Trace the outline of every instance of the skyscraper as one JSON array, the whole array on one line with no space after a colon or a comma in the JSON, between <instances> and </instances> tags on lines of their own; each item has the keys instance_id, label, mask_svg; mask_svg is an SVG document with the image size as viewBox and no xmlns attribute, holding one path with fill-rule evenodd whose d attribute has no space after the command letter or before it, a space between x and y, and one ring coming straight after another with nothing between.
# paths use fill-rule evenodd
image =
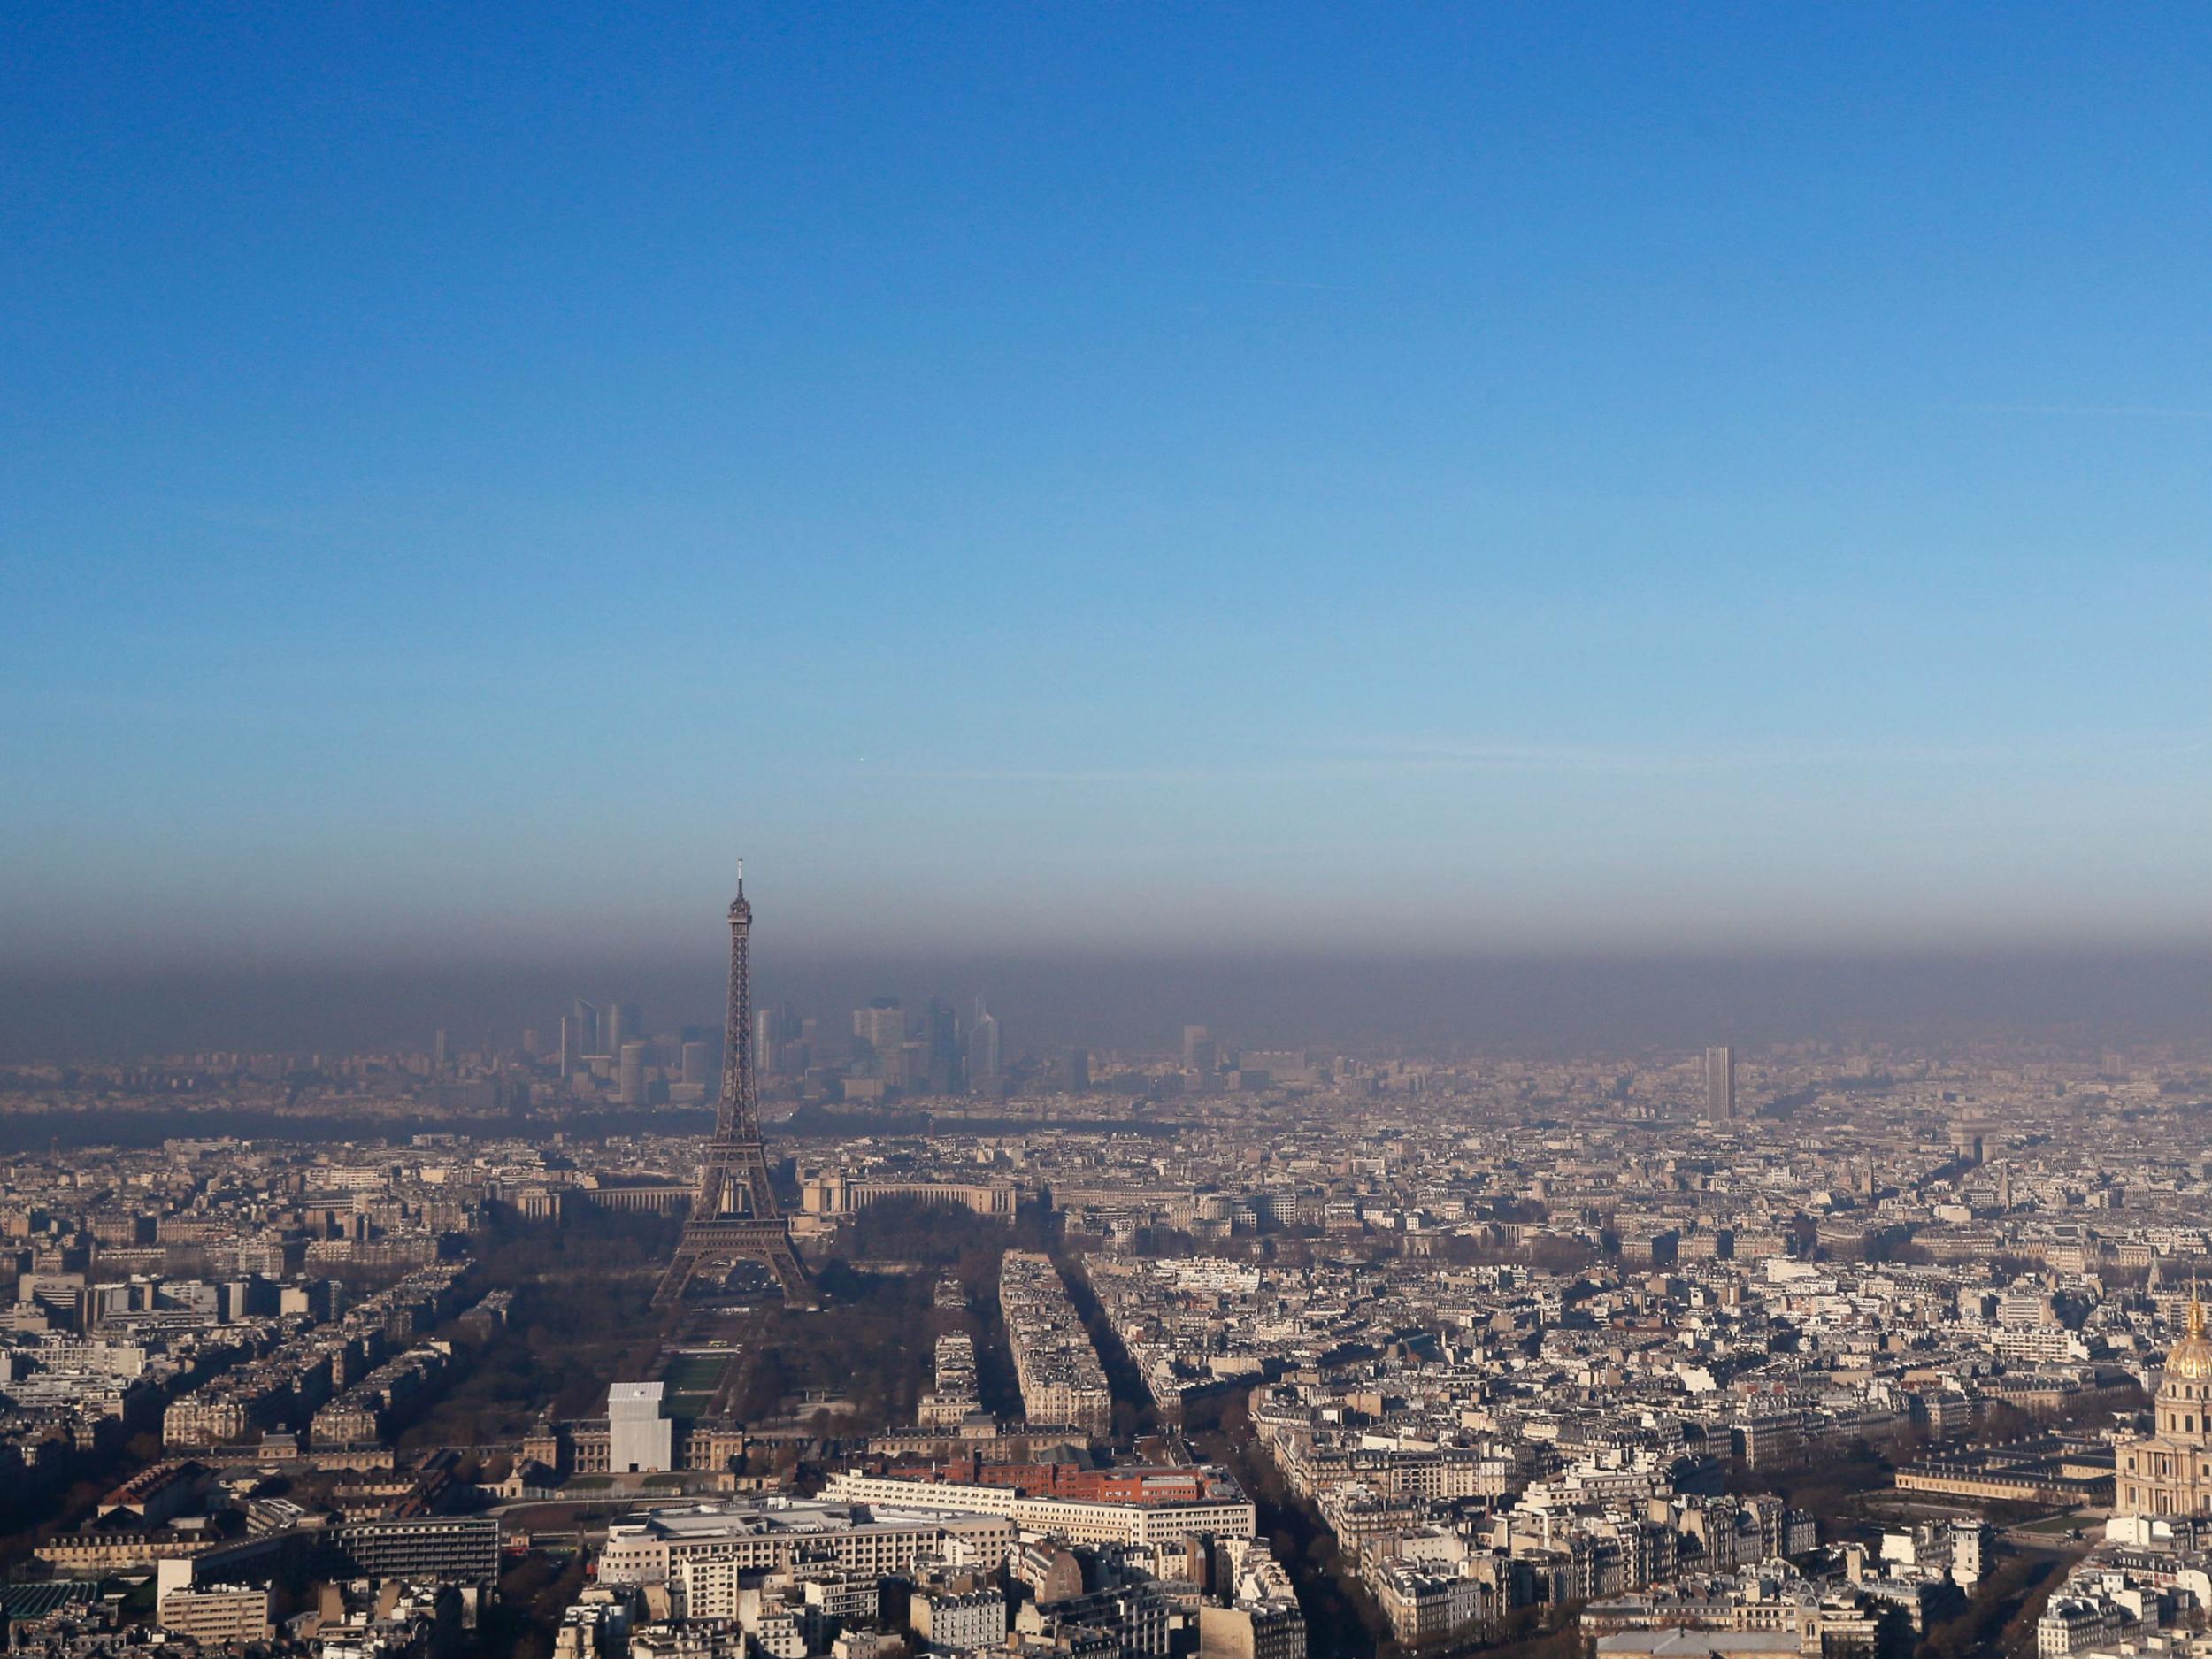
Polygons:
<instances>
[{"instance_id":1,"label":"skyscraper","mask_svg":"<svg viewBox=\"0 0 2212 1659\"><path fill-rule=\"evenodd\" d=\"M865 1008L854 1010L853 1022L854 1035L864 1047L862 1056L895 1071L897 1056L906 1036L905 1017L899 998L885 996L872 998Z\"/></svg>"},{"instance_id":2,"label":"skyscraper","mask_svg":"<svg viewBox=\"0 0 2212 1659\"><path fill-rule=\"evenodd\" d=\"M579 996L573 1002L572 1013L579 1056L598 1055L606 1052L600 1045L599 1010L595 1005ZM577 1069L572 1065L566 1069L572 1071Z\"/></svg>"},{"instance_id":3,"label":"skyscraper","mask_svg":"<svg viewBox=\"0 0 2212 1659\"><path fill-rule=\"evenodd\" d=\"M1202 1073L1210 1073L1217 1068L1218 1051L1208 1028L1203 1025L1186 1025L1183 1034L1183 1066L1185 1070Z\"/></svg>"},{"instance_id":4,"label":"skyscraper","mask_svg":"<svg viewBox=\"0 0 2212 1659\"><path fill-rule=\"evenodd\" d=\"M647 1103L646 1055L647 1045L641 1040L624 1042L618 1052L618 1088L620 1103L639 1107Z\"/></svg>"},{"instance_id":5,"label":"skyscraper","mask_svg":"<svg viewBox=\"0 0 2212 1659\"><path fill-rule=\"evenodd\" d=\"M1712 1046L1705 1049L1706 1120L1714 1123L1729 1123L1734 1121L1736 1114L1735 1085L1735 1065L1732 1048L1727 1046Z\"/></svg>"},{"instance_id":6,"label":"skyscraper","mask_svg":"<svg viewBox=\"0 0 2212 1659\"><path fill-rule=\"evenodd\" d=\"M579 1069L581 1048L577 1019L573 1015L563 1015L560 1019L558 1064L561 1076L565 1079Z\"/></svg>"},{"instance_id":7,"label":"skyscraper","mask_svg":"<svg viewBox=\"0 0 2212 1659\"><path fill-rule=\"evenodd\" d=\"M1067 1049L1064 1064L1065 1085L1070 1092L1079 1093L1087 1091L1091 1086L1090 1059L1087 1050L1079 1047Z\"/></svg>"},{"instance_id":8,"label":"skyscraper","mask_svg":"<svg viewBox=\"0 0 2212 1659\"><path fill-rule=\"evenodd\" d=\"M926 1079L931 1090L939 1094L952 1094L959 1088L964 1073L956 1013L952 1007L935 997L930 999L924 1016L924 1038L926 1047Z\"/></svg>"},{"instance_id":9,"label":"skyscraper","mask_svg":"<svg viewBox=\"0 0 2212 1659\"><path fill-rule=\"evenodd\" d=\"M984 1008L979 997L977 1017L970 1029L966 1047L968 1077L971 1084L979 1089L995 1086L1002 1073L1002 1046L999 1022Z\"/></svg>"},{"instance_id":10,"label":"skyscraper","mask_svg":"<svg viewBox=\"0 0 2212 1659\"><path fill-rule=\"evenodd\" d=\"M711 1044L704 1041L690 1041L683 1043L680 1051L680 1080L687 1085L712 1086L716 1077Z\"/></svg>"},{"instance_id":11,"label":"skyscraper","mask_svg":"<svg viewBox=\"0 0 2212 1659\"><path fill-rule=\"evenodd\" d=\"M603 1035L606 1054L618 1056L625 1044L640 1037L641 1023L637 1005L626 1002L610 1003L606 1010Z\"/></svg>"}]
</instances>

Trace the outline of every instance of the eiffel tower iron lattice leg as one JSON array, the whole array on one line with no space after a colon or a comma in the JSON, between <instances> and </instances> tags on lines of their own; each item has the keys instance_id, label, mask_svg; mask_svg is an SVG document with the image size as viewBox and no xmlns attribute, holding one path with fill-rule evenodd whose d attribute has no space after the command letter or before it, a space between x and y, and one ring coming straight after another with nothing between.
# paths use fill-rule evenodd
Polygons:
<instances>
[{"instance_id":1,"label":"eiffel tower iron lattice leg","mask_svg":"<svg viewBox=\"0 0 2212 1659\"><path fill-rule=\"evenodd\" d=\"M729 910L732 946L722 1088L716 1130L706 1148L699 1189L676 1251L654 1295L654 1307L676 1303L693 1278L706 1268L754 1262L774 1275L788 1302L803 1298L809 1285L773 1190L758 1123L750 1010L749 941L751 909L743 893L741 864L737 895Z\"/></svg>"}]
</instances>

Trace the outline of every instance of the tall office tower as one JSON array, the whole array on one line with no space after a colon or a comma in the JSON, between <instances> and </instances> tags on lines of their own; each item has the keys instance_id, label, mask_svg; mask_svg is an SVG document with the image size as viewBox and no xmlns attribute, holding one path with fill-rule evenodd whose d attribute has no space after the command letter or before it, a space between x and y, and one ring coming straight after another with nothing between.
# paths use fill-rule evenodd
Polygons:
<instances>
[{"instance_id":1,"label":"tall office tower","mask_svg":"<svg viewBox=\"0 0 2212 1659\"><path fill-rule=\"evenodd\" d=\"M1086 1092L1091 1086L1090 1061L1087 1050L1079 1047L1067 1049L1064 1064L1065 1086L1071 1092Z\"/></svg>"},{"instance_id":2,"label":"tall office tower","mask_svg":"<svg viewBox=\"0 0 2212 1659\"><path fill-rule=\"evenodd\" d=\"M640 1038L641 1023L638 1008L634 1003L616 1002L609 1004L605 1014L603 1035L606 1054L618 1056L625 1043Z\"/></svg>"},{"instance_id":3,"label":"tall office tower","mask_svg":"<svg viewBox=\"0 0 2212 1659\"><path fill-rule=\"evenodd\" d=\"M966 1043L967 1073L972 1086L983 1087L995 1084L1002 1074L1002 1044L999 1022L985 1008L979 997L977 1016L969 1032Z\"/></svg>"},{"instance_id":4,"label":"tall office tower","mask_svg":"<svg viewBox=\"0 0 2212 1659\"><path fill-rule=\"evenodd\" d=\"M763 1148L754 1066L749 944L752 910L744 895L741 864L738 889L728 913L732 941L721 1095L716 1129L704 1151L700 1185L675 1255L654 1296L654 1306L664 1306L679 1299L693 1277L703 1268L751 1261L771 1271L780 1281L787 1302L796 1302L807 1281L780 1210Z\"/></svg>"},{"instance_id":5,"label":"tall office tower","mask_svg":"<svg viewBox=\"0 0 2212 1659\"><path fill-rule=\"evenodd\" d=\"M915 1093L924 1088L927 1074L926 1047L918 1040L909 1038L902 1041L898 1047L881 1055L877 1064L878 1076L905 1093Z\"/></svg>"},{"instance_id":6,"label":"tall office tower","mask_svg":"<svg viewBox=\"0 0 2212 1659\"><path fill-rule=\"evenodd\" d=\"M898 997L873 997L865 1008L856 1010L853 1015L854 1035L864 1047L864 1057L888 1062L895 1070L897 1056L906 1036L905 1016Z\"/></svg>"},{"instance_id":7,"label":"tall office tower","mask_svg":"<svg viewBox=\"0 0 2212 1659\"><path fill-rule=\"evenodd\" d=\"M925 1011L923 1037L926 1052L925 1074L929 1088L936 1094L951 1094L959 1087L964 1071L956 1014L950 1005L932 996Z\"/></svg>"},{"instance_id":8,"label":"tall office tower","mask_svg":"<svg viewBox=\"0 0 2212 1659\"><path fill-rule=\"evenodd\" d=\"M1183 1034L1183 1069L1210 1074L1218 1068L1218 1049L1207 1027L1202 1025L1186 1025Z\"/></svg>"},{"instance_id":9,"label":"tall office tower","mask_svg":"<svg viewBox=\"0 0 2212 1659\"><path fill-rule=\"evenodd\" d=\"M704 1041L690 1041L683 1043L680 1051L680 1079L684 1084L691 1086L706 1086L713 1080L711 1045Z\"/></svg>"},{"instance_id":10,"label":"tall office tower","mask_svg":"<svg viewBox=\"0 0 2212 1659\"><path fill-rule=\"evenodd\" d=\"M763 1007L754 1015L754 1034L756 1063L764 1072L772 1076L780 1073L783 1069L780 1053L785 1021L777 1009Z\"/></svg>"},{"instance_id":11,"label":"tall office tower","mask_svg":"<svg viewBox=\"0 0 2212 1659\"><path fill-rule=\"evenodd\" d=\"M618 1053L618 1097L621 1104L635 1106L647 1104L646 1053L647 1046L641 1040L624 1042Z\"/></svg>"},{"instance_id":12,"label":"tall office tower","mask_svg":"<svg viewBox=\"0 0 2212 1659\"><path fill-rule=\"evenodd\" d=\"M561 1077L565 1078L578 1071L581 1049L577 1021L572 1015L563 1015L560 1019L558 1063Z\"/></svg>"},{"instance_id":13,"label":"tall office tower","mask_svg":"<svg viewBox=\"0 0 2212 1659\"><path fill-rule=\"evenodd\" d=\"M580 1056L599 1055L606 1052L600 1045L599 1011L597 1006L579 996L573 1002L572 1015L575 1024L575 1034Z\"/></svg>"},{"instance_id":14,"label":"tall office tower","mask_svg":"<svg viewBox=\"0 0 2212 1659\"><path fill-rule=\"evenodd\" d=\"M522 1051L526 1056L535 1058L541 1054L542 1048L541 1034L537 1027L524 1028L521 1041Z\"/></svg>"},{"instance_id":15,"label":"tall office tower","mask_svg":"<svg viewBox=\"0 0 2212 1659\"><path fill-rule=\"evenodd\" d=\"M435 1032L434 1041L434 1061L441 1068L449 1063L449 1033L446 1028L438 1028Z\"/></svg>"},{"instance_id":16,"label":"tall office tower","mask_svg":"<svg viewBox=\"0 0 2212 1659\"><path fill-rule=\"evenodd\" d=\"M1714 1123L1732 1123L1736 1114L1735 1083L1735 1065L1732 1048L1727 1046L1713 1046L1705 1049L1706 1120Z\"/></svg>"}]
</instances>

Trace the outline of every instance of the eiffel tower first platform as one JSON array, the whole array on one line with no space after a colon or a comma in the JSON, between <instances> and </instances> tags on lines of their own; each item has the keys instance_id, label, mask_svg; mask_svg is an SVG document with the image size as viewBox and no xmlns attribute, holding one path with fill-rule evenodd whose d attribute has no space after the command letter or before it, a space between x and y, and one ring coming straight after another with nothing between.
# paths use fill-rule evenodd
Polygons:
<instances>
[{"instance_id":1,"label":"eiffel tower first platform","mask_svg":"<svg viewBox=\"0 0 2212 1659\"><path fill-rule=\"evenodd\" d=\"M677 1302L694 1277L710 1269L726 1271L742 1262L756 1263L776 1276L787 1302L797 1303L807 1296L808 1282L774 1194L758 1122L750 1003L749 940L752 911L744 894L741 863L737 895L727 911L732 936L724 1067L716 1130L706 1146L700 1186L676 1252L652 1299L657 1309Z\"/></svg>"}]
</instances>

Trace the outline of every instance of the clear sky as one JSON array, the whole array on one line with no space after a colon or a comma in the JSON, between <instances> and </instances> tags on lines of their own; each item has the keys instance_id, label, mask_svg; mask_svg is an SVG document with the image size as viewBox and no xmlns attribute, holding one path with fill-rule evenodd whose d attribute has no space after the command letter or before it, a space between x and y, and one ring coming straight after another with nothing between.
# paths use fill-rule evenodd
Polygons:
<instances>
[{"instance_id":1,"label":"clear sky","mask_svg":"<svg viewBox=\"0 0 2212 1659\"><path fill-rule=\"evenodd\" d=\"M893 947L1888 948L2186 941L2212 923L2212 9L2193 5L1231 7L113 7L22 5L0 30L0 956L12 964L481 956L711 933L741 850L787 939Z\"/></svg>"}]
</instances>

